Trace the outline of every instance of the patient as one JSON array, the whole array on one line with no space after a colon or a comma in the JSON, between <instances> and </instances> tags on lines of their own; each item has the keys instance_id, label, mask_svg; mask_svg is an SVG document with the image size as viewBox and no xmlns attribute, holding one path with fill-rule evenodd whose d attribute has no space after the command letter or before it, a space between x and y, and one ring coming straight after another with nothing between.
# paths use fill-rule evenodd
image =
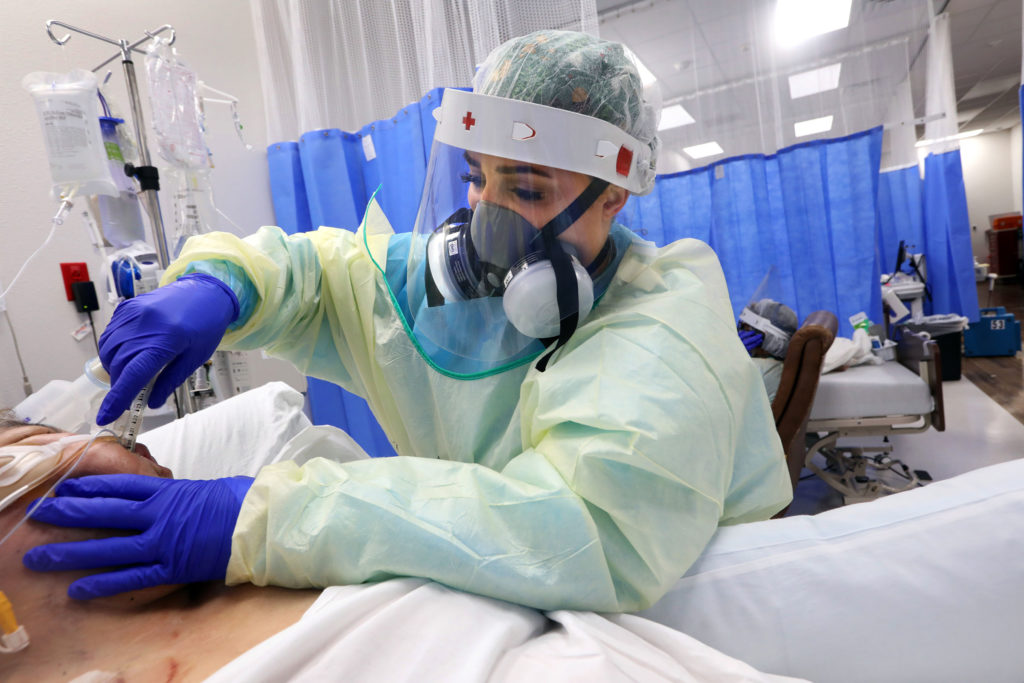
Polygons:
<instances>
[{"instance_id":1,"label":"patient","mask_svg":"<svg viewBox=\"0 0 1024 683\"><path fill-rule=\"evenodd\" d=\"M0 587L10 600L19 623L29 632L30 646L15 654L0 654L0 682L70 680L91 671L110 672L109 680L149 680L170 681L201 680L237 656L298 620L319 595L319 591L205 584L182 587L162 587L84 603L66 597L68 582L79 576L78 572L35 573L23 567L22 558L27 550L42 543L74 541L97 536L96 531L62 528L30 521L21 526L0 549ZM71 476L119 473L171 477L170 471L156 463L142 444L136 453L129 452L112 439L97 439ZM0 420L0 446L49 443L68 435L43 426ZM0 513L0 539L24 516L30 502L43 495L59 476L57 472ZM82 449L81 442L67 448Z\"/></svg>"}]
</instances>

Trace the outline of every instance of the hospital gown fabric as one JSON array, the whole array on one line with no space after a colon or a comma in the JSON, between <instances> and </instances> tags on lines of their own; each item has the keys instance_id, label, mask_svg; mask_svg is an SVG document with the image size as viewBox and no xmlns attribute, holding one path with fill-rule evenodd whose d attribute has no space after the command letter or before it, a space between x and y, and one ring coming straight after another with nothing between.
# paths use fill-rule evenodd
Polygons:
<instances>
[{"instance_id":1,"label":"hospital gown fabric","mask_svg":"<svg viewBox=\"0 0 1024 683\"><path fill-rule=\"evenodd\" d=\"M398 576L426 577L456 588L543 609L577 609L613 612L643 609L658 599L693 563L718 525L768 518L791 500L790 483L761 378L738 339L722 271L711 249L690 239L660 249L635 237L602 299L543 373L527 365L472 381L450 378L429 367L416 351L397 313L383 274L391 230L378 206L372 202L358 234L331 228L290 236L268 227L245 239L219 233L192 238L165 278L180 276L192 260L222 260L243 270L257 301L250 319L224 337L223 347L249 349L263 346L307 374L334 382L366 399L400 456L349 463L315 459L301 466L285 462L263 468L246 498L233 537L227 581L300 587L358 583Z\"/></svg>"}]
</instances>

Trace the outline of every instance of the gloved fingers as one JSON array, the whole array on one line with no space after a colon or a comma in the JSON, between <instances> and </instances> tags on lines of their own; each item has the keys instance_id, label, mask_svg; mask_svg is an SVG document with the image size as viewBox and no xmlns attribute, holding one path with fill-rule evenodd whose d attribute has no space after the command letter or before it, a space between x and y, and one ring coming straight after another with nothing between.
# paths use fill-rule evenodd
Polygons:
<instances>
[{"instance_id":1,"label":"gloved fingers","mask_svg":"<svg viewBox=\"0 0 1024 683\"><path fill-rule=\"evenodd\" d=\"M94 569L152 562L155 558L155 553L146 537L142 535L113 537L73 542L49 544L37 546L24 553L23 564L29 569L42 572L49 571L80 570Z\"/></svg>"},{"instance_id":2,"label":"gloved fingers","mask_svg":"<svg viewBox=\"0 0 1024 683\"><path fill-rule=\"evenodd\" d=\"M174 352L161 348L144 350L136 355L118 372L115 364L108 365L111 378L111 388L101 405L97 415L97 424L107 424L129 409L132 401L152 379L160 369L173 358Z\"/></svg>"},{"instance_id":3,"label":"gloved fingers","mask_svg":"<svg viewBox=\"0 0 1024 683\"><path fill-rule=\"evenodd\" d=\"M97 475L66 479L56 489L57 496L69 496L84 498L124 499L128 501L143 501L168 485L171 480L136 474L112 474L110 475Z\"/></svg>"},{"instance_id":4,"label":"gloved fingers","mask_svg":"<svg viewBox=\"0 0 1024 683\"><path fill-rule=\"evenodd\" d=\"M68 596L74 599L84 600L115 595L121 593L169 583L161 566L147 566L127 568L81 578L71 583L68 589Z\"/></svg>"},{"instance_id":5,"label":"gloved fingers","mask_svg":"<svg viewBox=\"0 0 1024 683\"><path fill-rule=\"evenodd\" d=\"M192 352L182 354L169 363L157 379L149 398L149 408L157 408L165 402L178 386L184 383L191 374L208 360L215 350L215 346L206 354L199 354Z\"/></svg>"},{"instance_id":6,"label":"gloved fingers","mask_svg":"<svg viewBox=\"0 0 1024 683\"><path fill-rule=\"evenodd\" d=\"M118 499L61 497L43 499L34 504L31 513L31 520L64 527L133 530L145 530L152 521L139 519L138 503Z\"/></svg>"}]
</instances>

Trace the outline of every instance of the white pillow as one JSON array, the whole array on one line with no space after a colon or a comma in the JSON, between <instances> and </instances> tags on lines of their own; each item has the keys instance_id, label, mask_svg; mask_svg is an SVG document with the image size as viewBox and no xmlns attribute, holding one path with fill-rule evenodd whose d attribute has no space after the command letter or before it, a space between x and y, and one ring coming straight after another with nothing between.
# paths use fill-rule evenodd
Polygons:
<instances>
[{"instance_id":1,"label":"white pillow","mask_svg":"<svg viewBox=\"0 0 1024 683\"><path fill-rule=\"evenodd\" d=\"M145 444L159 463L170 468L176 478L206 479L238 475L254 475L263 466L282 459L285 445L291 438L312 424L303 411L304 397L285 383L275 381L253 389L141 435L138 442Z\"/></svg>"},{"instance_id":2,"label":"white pillow","mask_svg":"<svg viewBox=\"0 0 1024 683\"><path fill-rule=\"evenodd\" d=\"M760 670L821 681L956 681L1022 681L1024 670L1024 459L977 470L915 490L819 514L721 528L696 564L661 601L640 615L677 629Z\"/></svg>"}]
</instances>

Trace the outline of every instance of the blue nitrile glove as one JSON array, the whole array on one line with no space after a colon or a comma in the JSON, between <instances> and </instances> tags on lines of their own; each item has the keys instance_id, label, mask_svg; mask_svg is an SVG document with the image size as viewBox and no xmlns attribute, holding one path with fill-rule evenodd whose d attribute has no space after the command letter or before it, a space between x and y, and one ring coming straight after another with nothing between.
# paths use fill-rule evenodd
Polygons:
<instances>
[{"instance_id":1,"label":"blue nitrile glove","mask_svg":"<svg viewBox=\"0 0 1024 683\"><path fill-rule=\"evenodd\" d=\"M762 343L764 336L762 333L752 330L739 330L738 334L748 353L752 352L757 347Z\"/></svg>"},{"instance_id":2,"label":"blue nitrile glove","mask_svg":"<svg viewBox=\"0 0 1024 683\"><path fill-rule=\"evenodd\" d=\"M90 599L153 586L225 579L233 531L243 500L253 481L252 477L237 477L208 480L174 480L138 475L119 474L91 476L66 480L58 486L55 498L45 498L31 514L32 519L59 526L140 531L135 535L36 546L23 557L24 566L37 571L75 570L114 568L107 572L80 578L69 585L68 596L78 599Z\"/></svg>"},{"instance_id":3,"label":"blue nitrile glove","mask_svg":"<svg viewBox=\"0 0 1024 683\"><path fill-rule=\"evenodd\" d=\"M131 402L163 367L149 397L149 407L154 408L163 404L171 393L212 356L229 325L239 316L239 304L236 296L229 286L209 275L196 273L181 278L156 290L125 301L118 306L99 341L99 357L110 376L112 385L98 412L97 423L101 425L111 422L130 407Z\"/></svg>"}]
</instances>

